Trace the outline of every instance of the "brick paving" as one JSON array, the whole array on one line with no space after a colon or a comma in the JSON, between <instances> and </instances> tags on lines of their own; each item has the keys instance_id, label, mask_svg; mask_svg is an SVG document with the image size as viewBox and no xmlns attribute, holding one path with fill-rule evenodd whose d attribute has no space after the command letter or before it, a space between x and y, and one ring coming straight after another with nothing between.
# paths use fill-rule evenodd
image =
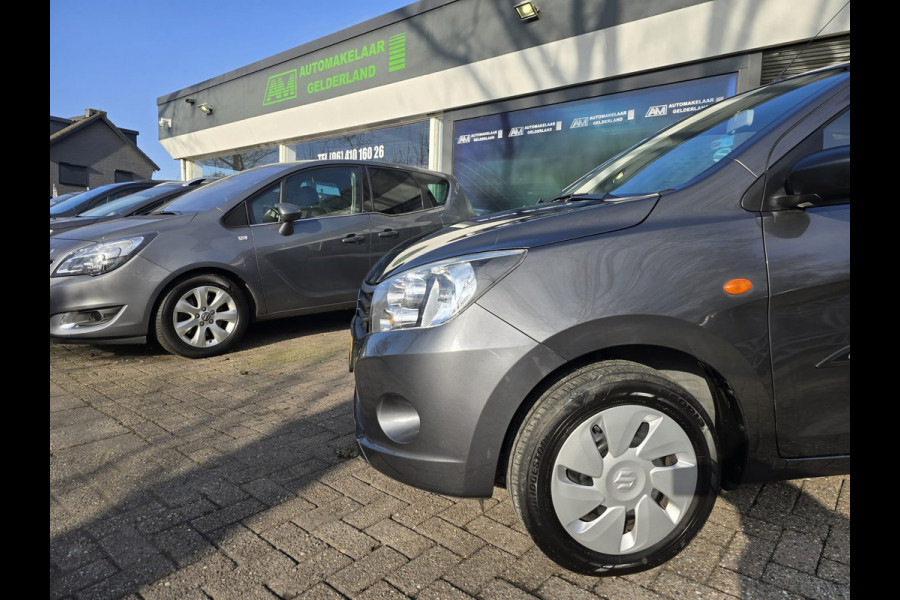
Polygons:
<instances>
[{"instance_id":1,"label":"brick paving","mask_svg":"<svg viewBox=\"0 0 900 600\"><path fill-rule=\"evenodd\" d=\"M806 479L747 486L721 495L705 528L682 553L663 567L634 575L600 578L579 575L556 566L537 550L518 523L505 490L498 488L490 499L459 499L424 492L393 481L368 466L355 452L351 375L347 372L348 312L255 324L235 353L191 362L151 347L50 346L50 599L190 599L519 600L850 599L850 476Z\"/></svg>"}]
</instances>

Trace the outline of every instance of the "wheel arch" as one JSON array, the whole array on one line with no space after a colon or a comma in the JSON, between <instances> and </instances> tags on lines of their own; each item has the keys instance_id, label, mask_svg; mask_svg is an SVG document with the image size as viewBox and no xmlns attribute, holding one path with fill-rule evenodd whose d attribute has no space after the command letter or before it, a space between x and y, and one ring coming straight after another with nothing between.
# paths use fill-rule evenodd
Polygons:
<instances>
[{"instance_id":1,"label":"wheel arch","mask_svg":"<svg viewBox=\"0 0 900 600\"><path fill-rule=\"evenodd\" d=\"M248 314L252 323L256 318L259 302L253 289L244 279L231 270L217 265L207 265L199 266L193 265L190 269L179 272L167 280L156 291L153 302L152 309L148 314L149 318L148 327L148 339L158 344L154 325L158 311L169 290L190 278L202 275L217 275L227 279L240 288L245 298L248 302Z\"/></svg>"},{"instance_id":2,"label":"wheel arch","mask_svg":"<svg viewBox=\"0 0 900 600\"><path fill-rule=\"evenodd\" d=\"M752 437L773 418L771 405L765 410L764 401L772 398L753 366L731 345L701 327L666 317L606 319L591 326L581 325L569 335L560 334L544 343L567 361L543 377L517 407L506 431L498 457L496 482L503 486L512 443L528 411L553 384L570 373L588 364L615 359L629 360L655 369L685 388L699 401L714 422L720 446L720 458L723 488L730 488L740 482L746 470L751 447L758 447L760 440Z\"/></svg>"}]
</instances>

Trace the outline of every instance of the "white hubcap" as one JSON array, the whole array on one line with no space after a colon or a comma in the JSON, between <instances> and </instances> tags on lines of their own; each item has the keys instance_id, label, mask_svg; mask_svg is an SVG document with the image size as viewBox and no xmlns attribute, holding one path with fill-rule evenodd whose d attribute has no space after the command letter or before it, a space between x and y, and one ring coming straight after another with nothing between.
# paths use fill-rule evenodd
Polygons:
<instances>
[{"instance_id":1,"label":"white hubcap","mask_svg":"<svg viewBox=\"0 0 900 600\"><path fill-rule=\"evenodd\" d=\"M641 551L659 542L672 531L685 515L694 497L697 485L697 459L689 437L677 423L663 413L640 405L624 405L601 411L580 424L565 441L555 461L551 486L551 498L557 517L571 536L585 547L604 554L617 555Z\"/></svg>"}]
</instances>

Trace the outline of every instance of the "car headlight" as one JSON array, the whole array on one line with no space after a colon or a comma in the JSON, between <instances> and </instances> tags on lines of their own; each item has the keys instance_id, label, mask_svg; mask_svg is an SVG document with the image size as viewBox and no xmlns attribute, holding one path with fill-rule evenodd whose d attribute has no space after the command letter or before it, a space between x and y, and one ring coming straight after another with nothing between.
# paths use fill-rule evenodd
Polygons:
<instances>
[{"instance_id":1,"label":"car headlight","mask_svg":"<svg viewBox=\"0 0 900 600\"><path fill-rule=\"evenodd\" d=\"M56 268L51 276L55 277L85 275L94 276L110 272L121 266L136 255L156 234L152 234L96 243L73 252L64 258Z\"/></svg>"},{"instance_id":2,"label":"car headlight","mask_svg":"<svg viewBox=\"0 0 900 600\"><path fill-rule=\"evenodd\" d=\"M525 254L525 250L507 250L469 255L426 265L397 275L380 283L374 291L371 310L371 327L373 332L380 332L440 325L461 312L520 263Z\"/></svg>"}]
</instances>

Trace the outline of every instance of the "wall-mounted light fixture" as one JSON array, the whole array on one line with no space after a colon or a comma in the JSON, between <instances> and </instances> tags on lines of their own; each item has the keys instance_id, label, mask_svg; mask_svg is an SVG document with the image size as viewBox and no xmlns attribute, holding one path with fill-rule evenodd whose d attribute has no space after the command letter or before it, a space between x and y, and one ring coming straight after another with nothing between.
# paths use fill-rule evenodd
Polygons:
<instances>
[{"instance_id":1,"label":"wall-mounted light fixture","mask_svg":"<svg viewBox=\"0 0 900 600\"><path fill-rule=\"evenodd\" d=\"M206 103L202 103L196 106L202 112L208 115L212 113L213 112L213 108L210 104Z\"/></svg>"},{"instance_id":2,"label":"wall-mounted light fixture","mask_svg":"<svg viewBox=\"0 0 900 600\"><path fill-rule=\"evenodd\" d=\"M169 118L160 118L159 121L159 125L160 127L164 127L171 128L172 126L172 120Z\"/></svg>"},{"instance_id":3,"label":"wall-mounted light fixture","mask_svg":"<svg viewBox=\"0 0 900 600\"><path fill-rule=\"evenodd\" d=\"M530 1L524 1L515 5L514 7L517 12L520 19L526 21L537 19L539 15L539 9L535 3Z\"/></svg>"}]
</instances>

